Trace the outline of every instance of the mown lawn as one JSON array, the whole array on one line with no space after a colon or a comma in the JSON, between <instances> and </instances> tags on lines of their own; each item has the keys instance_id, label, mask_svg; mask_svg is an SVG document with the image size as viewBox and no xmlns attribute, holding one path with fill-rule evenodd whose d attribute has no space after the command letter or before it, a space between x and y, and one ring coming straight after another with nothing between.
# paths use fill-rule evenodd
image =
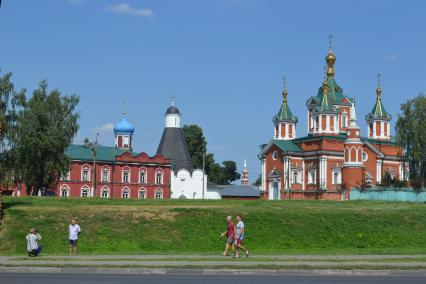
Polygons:
<instances>
[{"instance_id":1,"label":"mown lawn","mask_svg":"<svg viewBox=\"0 0 426 284\"><path fill-rule=\"evenodd\" d=\"M219 237L220 233L225 230L225 218L227 214L241 214L245 217L247 246L255 254L426 254L426 204L371 202L367 201L341 202L315 201L188 201L172 200L152 201L40 198L17 198L5 197L5 217L0 228L0 255L24 255L26 247L25 236L30 227L36 227L43 237L44 254L61 255L67 253L67 228L70 218L78 218L83 231L79 243L79 254L220 254L225 240Z\"/></svg>"}]
</instances>

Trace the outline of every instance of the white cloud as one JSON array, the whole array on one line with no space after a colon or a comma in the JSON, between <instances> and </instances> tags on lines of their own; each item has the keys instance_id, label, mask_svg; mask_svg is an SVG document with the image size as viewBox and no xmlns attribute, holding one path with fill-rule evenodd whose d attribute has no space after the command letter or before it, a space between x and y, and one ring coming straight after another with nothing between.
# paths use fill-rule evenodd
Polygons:
<instances>
[{"instance_id":1,"label":"white cloud","mask_svg":"<svg viewBox=\"0 0 426 284\"><path fill-rule=\"evenodd\" d=\"M393 62L399 59L399 56L396 54L391 54L387 56L387 60Z\"/></svg>"},{"instance_id":2,"label":"white cloud","mask_svg":"<svg viewBox=\"0 0 426 284\"><path fill-rule=\"evenodd\" d=\"M125 14L142 17L154 17L154 14L151 9L146 9L134 8L129 5L130 4L124 3L121 3L117 4L113 4L109 5L105 8L107 11L119 14Z\"/></svg>"},{"instance_id":3,"label":"white cloud","mask_svg":"<svg viewBox=\"0 0 426 284\"><path fill-rule=\"evenodd\" d=\"M111 135L113 134L114 124L112 123L108 123L98 127L92 129L93 133L99 133L101 135Z\"/></svg>"}]
</instances>

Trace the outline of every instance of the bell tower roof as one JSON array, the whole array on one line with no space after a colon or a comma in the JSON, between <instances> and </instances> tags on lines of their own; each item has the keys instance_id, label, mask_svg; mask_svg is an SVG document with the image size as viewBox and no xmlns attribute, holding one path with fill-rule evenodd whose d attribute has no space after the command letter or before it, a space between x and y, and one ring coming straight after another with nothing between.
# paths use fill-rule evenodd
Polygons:
<instances>
[{"instance_id":1,"label":"bell tower roof","mask_svg":"<svg viewBox=\"0 0 426 284\"><path fill-rule=\"evenodd\" d=\"M376 120L385 120L389 121L391 120L391 116L385 109L383 105L381 97L382 93L381 82L381 74L378 74L377 77L378 81L378 85L376 89L376 101L374 106L372 110L368 115L367 113L366 119L367 121Z\"/></svg>"},{"instance_id":2,"label":"bell tower roof","mask_svg":"<svg viewBox=\"0 0 426 284\"><path fill-rule=\"evenodd\" d=\"M283 78L284 84L284 86L282 94L283 98L282 104L280 109L278 113L273 119L274 122L291 122L296 123L298 122L298 118L292 114L292 113L287 101L288 93L286 86L286 77Z\"/></svg>"}]
</instances>

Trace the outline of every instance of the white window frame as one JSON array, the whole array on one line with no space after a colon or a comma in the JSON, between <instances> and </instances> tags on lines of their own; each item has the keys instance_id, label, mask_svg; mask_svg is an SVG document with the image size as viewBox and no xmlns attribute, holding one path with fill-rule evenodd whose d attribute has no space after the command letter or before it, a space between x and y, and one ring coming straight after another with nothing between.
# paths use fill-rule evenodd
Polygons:
<instances>
[{"instance_id":1,"label":"white window frame","mask_svg":"<svg viewBox=\"0 0 426 284\"><path fill-rule=\"evenodd\" d=\"M147 199L147 190L143 188L142 188L138 190L138 199L143 200ZM144 195L143 198L141 198L141 193L145 194Z\"/></svg>"},{"instance_id":2,"label":"white window frame","mask_svg":"<svg viewBox=\"0 0 426 284\"><path fill-rule=\"evenodd\" d=\"M88 164L84 164L82 167L81 172L81 180L83 181L90 182L91 180L91 168ZM87 170L87 179L84 178L84 174Z\"/></svg>"},{"instance_id":3,"label":"white window frame","mask_svg":"<svg viewBox=\"0 0 426 284\"><path fill-rule=\"evenodd\" d=\"M308 185L313 185L317 184L317 170L316 168L312 168L308 170ZM313 177L312 175L313 172Z\"/></svg>"},{"instance_id":4,"label":"white window frame","mask_svg":"<svg viewBox=\"0 0 426 284\"><path fill-rule=\"evenodd\" d=\"M122 136L122 142L123 146L128 147L130 146L130 136L126 135Z\"/></svg>"},{"instance_id":5,"label":"white window frame","mask_svg":"<svg viewBox=\"0 0 426 284\"><path fill-rule=\"evenodd\" d=\"M155 183L161 185L164 183L164 172L160 170L157 170L156 172L155 179ZM160 178L160 182L158 182L158 177L159 173L161 175Z\"/></svg>"},{"instance_id":6,"label":"white window frame","mask_svg":"<svg viewBox=\"0 0 426 284\"><path fill-rule=\"evenodd\" d=\"M163 199L163 190L161 188L157 188L155 191L154 197L155 199ZM159 197L159 198L157 196L158 192L160 194Z\"/></svg>"},{"instance_id":7,"label":"white window frame","mask_svg":"<svg viewBox=\"0 0 426 284\"><path fill-rule=\"evenodd\" d=\"M106 166L104 166L101 171L101 182L110 182L110 168ZM104 179L104 173L108 174L106 175L106 179Z\"/></svg>"},{"instance_id":8,"label":"white window frame","mask_svg":"<svg viewBox=\"0 0 426 284\"><path fill-rule=\"evenodd\" d=\"M90 188L87 186L83 186L81 189L81 195L79 195L83 198L87 198L90 197ZM87 192L87 194L82 194L85 192Z\"/></svg>"},{"instance_id":9,"label":"white window frame","mask_svg":"<svg viewBox=\"0 0 426 284\"><path fill-rule=\"evenodd\" d=\"M145 169L143 168L139 170L139 183L142 184L147 184L148 176L148 171ZM142 181L142 176L144 176L144 181Z\"/></svg>"},{"instance_id":10,"label":"white window frame","mask_svg":"<svg viewBox=\"0 0 426 284\"><path fill-rule=\"evenodd\" d=\"M342 174L341 169L332 169L332 185L341 185L342 183ZM335 176L337 173L337 183L335 177Z\"/></svg>"},{"instance_id":11,"label":"white window frame","mask_svg":"<svg viewBox=\"0 0 426 284\"><path fill-rule=\"evenodd\" d=\"M131 183L131 170L129 169L123 169L122 172L122 183ZM126 182L125 179L125 174L128 174L128 179Z\"/></svg>"},{"instance_id":12,"label":"white window frame","mask_svg":"<svg viewBox=\"0 0 426 284\"><path fill-rule=\"evenodd\" d=\"M107 199L110 198L110 189L106 186L102 187L101 190L100 197L103 198ZM103 196L103 193L106 192L106 196Z\"/></svg>"},{"instance_id":13,"label":"white window frame","mask_svg":"<svg viewBox=\"0 0 426 284\"><path fill-rule=\"evenodd\" d=\"M343 112L341 118L341 128L346 128L348 127L348 123L347 118L348 120L348 114L345 112Z\"/></svg>"},{"instance_id":14,"label":"white window frame","mask_svg":"<svg viewBox=\"0 0 426 284\"><path fill-rule=\"evenodd\" d=\"M65 198L71 197L70 196L70 189L68 185L62 185L60 188L60 197ZM66 192L66 196L63 195L63 192Z\"/></svg>"},{"instance_id":15,"label":"white window frame","mask_svg":"<svg viewBox=\"0 0 426 284\"><path fill-rule=\"evenodd\" d=\"M122 188L121 194L121 198L124 199L130 199L131 197L130 189L127 187L123 187L125 188ZM127 197L125 197L125 193L127 193Z\"/></svg>"},{"instance_id":16,"label":"white window frame","mask_svg":"<svg viewBox=\"0 0 426 284\"><path fill-rule=\"evenodd\" d=\"M293 184L301 184L301 170L299 169L292 169L291 174L292 185ZM295 175L297 175L297 179L295 179Z\"/></svg>"}]
</instances>

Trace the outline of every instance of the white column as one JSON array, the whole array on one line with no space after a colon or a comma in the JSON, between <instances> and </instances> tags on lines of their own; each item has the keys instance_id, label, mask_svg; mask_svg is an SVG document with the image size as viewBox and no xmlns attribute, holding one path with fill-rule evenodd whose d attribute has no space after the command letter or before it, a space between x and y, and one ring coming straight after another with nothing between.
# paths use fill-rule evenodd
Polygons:
<instances>
[{"instance_id":1,"label":"white column","mask_svg":"<svg viewBox=\"0 0 426 284\"><path fill-rule=\"evenodd\" d=\"M330 115L326 115L326 131L329 132L330 132Z\"/></svg>"},{"instance_id":2,"label":"white column","mask_svg":"<svg viewBox=\"0 0 426 284\"><path fill-rule=\"evenodd\" d=\"M266 191L266 160L264 159L263 158L261 163L262 167L261 182L261 187L262 191Z\"/></svg>"},{"instance_id":3,"label":"white column","mask_svg":"<svg viewBox=\"0 0 426 284\"><path fill-rule=\"evenodd\" d=\"M399 180L401 180L402 182L403 178L403 165L401 161L399 164Z\"/></svg>"},{"instance_id":4,"label":"white column","mask_svg":"<svg viewBox=\"0 0 426 284\"><path fill-rule=\"evenodd\" d=\"M382 138L385 137L384 128L384 122L383 121L379 122L381 123L381 131L380 135Z\"/></svg>"},{"instance_id":5,"label":"white column","mask_svg":"<svg viewBox=\"0 0 426 284\"><path fill-rule=\"evenodd\" d=\"M319 160L319 187L322 188L323 178L323 165L322 158L320 155Z\"/></svg>"},{"instance_id":6,"label":"white column","mask_svg":"<svg viewBox=\"0 0 426 284\"><path fill-rule=\"evenodd\" d=\"M382 177L382 162L381 160L377 160L376 167L376 181L379 185L381 183Z\"/></svg>"},{"instance_id":7,"label":"white column","mask_svg":"<svg viewBox=\"0 0 426 284\"><path fill-rule=\"evenodd\" d=\"M282 139L282 126L280 122L278 125L278 139Z\"/></svg>"},{"instance_id":8,"label":"white column","mask_svg":"<svg viewBox=\"0 0 426 284\"><path fill-rule=\"evenodd\" d=\"M391 138L390 137L390 124L391 123L387 122L387 137Z\"/></svg>"},{"instance_id":9,"label":"white column","mask_svg":"<svg viewBox=\"0 0 426 284\"><path fill-rule=\"evenodd\" d=\"M324 165L324 188L327 188L327 157L322 158L324 159L324 163L323 161Z\"/></svg>"},{"instance_id":10,"label":"white column","mask_svg":"<svg viewBox=\"0 0 426 284\"><path fill-rule=\"evenodd\" d=\"M306 161L302 160L302 190L305 190L305 174L306 176L305 169L305 162Z\"/></svg>"},{"instance_id":11,"label":"white column","mask_svg":"<svg viewBox=\"0 0 426 284\"><path fill-rule=\"evenodd\" d=\"M285 125L285 137L284 137L287 141L289 138L289 125L287 122Z\"/></svg>"},{"instance_id":12,"label":"white column","mask_svg":"<svg viewBox=\"0 0 426 284\"><path fill-rule=\"evenodd\" d=\"M298 137L296 135L296 125L294 122L293 127L293 138L294 138Z\"/></svg>"},{"instance_id":13,"label":"white column","mask_svg":"<svg viewBox=\"0 0 426 284\"><path fill-rule=\"evenodd\" d=\"M376 134L377 128L376 121L374 121L373 124L373 138L376 138Z\"/></svg>"},{"instance_id":14,"label":"white column","mask_svg":"<svg viewBox=\"0 0 426 284\"><path fill-rule=\"evenodd\" d=\"M309 110L308 109L307 116L307 133L311 132L310 131L310 124L312 127L312 123L311 116L309 114Z\"/></svg>"},{"instance_id":15,"label":"white column","mask_svg":"<svg viewBox=\"0 0 426 284\"><path fill-rule=\"evenodd\" d=\"M322 131L322 115L319 115L319 129L318 127L319 131L317 131L321 133Z\"/></svg>"},{"instance_id":16,"label":"white column","mask_svg":"<svg viewBox=\"0 0 426 284\"><path fill-rule=\"evenodd\" d=\"M285 158L284 156L283 171L284 187L285 190L287 187L287 157L288 159L287 155Z\"/></svg>"}]
</instances>

